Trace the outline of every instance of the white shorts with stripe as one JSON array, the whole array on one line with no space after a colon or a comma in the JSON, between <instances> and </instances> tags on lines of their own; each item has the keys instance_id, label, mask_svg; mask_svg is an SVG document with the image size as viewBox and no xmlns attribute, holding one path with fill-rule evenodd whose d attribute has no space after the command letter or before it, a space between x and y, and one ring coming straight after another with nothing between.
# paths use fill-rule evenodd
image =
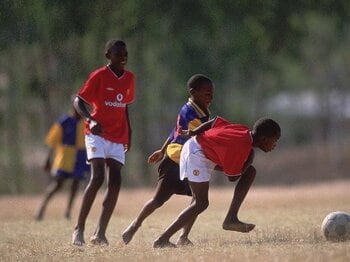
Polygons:
<instances>
[{"instance_id":1,"label":"white shorts with stripe","mask_svg":"<svg viewBox=\"0 0 350 262\"><path fill-rule=\"evenodd\" d=\"M182 180L185 178L192 182L208 182L214 169L216 164L210 160L206 158L203 152L199 143L197 142L195 137L191 137L183 146L181 153L180 162L180 179Z\"/></svg>"},{"instance_id":2,"label":"white shorts with stripe","mask_svg":"<svg viewBox=\"0 0 350 262\"><path fill-rule=\"evenodd\" d=\"M125 161L125 153L123 144L115 143L112 142L103 138L103 137L91 134L89 134L85 136L85 142L87 153L87 159L90 160L94 158L103 158L105 159L110 158L115 160L119 162L124 165Z\"/></svg>"}]
</instances>

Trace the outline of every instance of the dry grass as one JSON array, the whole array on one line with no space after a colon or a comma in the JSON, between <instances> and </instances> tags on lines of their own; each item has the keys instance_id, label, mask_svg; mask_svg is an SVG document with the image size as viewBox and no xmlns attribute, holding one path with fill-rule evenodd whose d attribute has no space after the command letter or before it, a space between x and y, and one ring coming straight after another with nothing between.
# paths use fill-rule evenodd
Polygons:
<instances>
[{"instance_id":1,"label":"dry grass","mask_svg":"<svg viewBox=\"0 0 350 262\"><path fill-rule=\"evenodd\" d=\"M258 224L252 233L245 234L223 231L221 225L232 195L232 188L210 188L210 206L198 219L190 236L196 246L173 249L152 249L152 242L162 231L189 202L189 198L176 196L154 214L147 219L130 244L126 246L121 243L121 233L137 213L147 199L151 198L152 190L122 190L120 198L107 232L110 243L109 247L99 247L88 245L80 248L70 245L70 239L81 198L77 200L74 217L70 222L62 218L66 199L66 195L59 195L50 203L45 221L35 222L32 218L41 196L0 197L0 261L191 261L350 261L350 253L349 242L333 243L325 241L320 232L320 224L328 212L339 210L350 211L350 181L341 181L331 183L308 186L286 187L253 187L241 209L241 220ZM93 232L103 196L99 195L87 222L86 239Z\"/></svg>"}]
</instances>

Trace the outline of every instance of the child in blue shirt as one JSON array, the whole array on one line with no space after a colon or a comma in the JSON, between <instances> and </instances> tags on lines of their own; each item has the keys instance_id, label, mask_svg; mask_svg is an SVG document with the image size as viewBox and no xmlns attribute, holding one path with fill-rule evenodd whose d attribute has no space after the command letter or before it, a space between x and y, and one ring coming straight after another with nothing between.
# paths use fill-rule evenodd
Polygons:
<instances>
[{"instance_id":1,"label":"child in blue shirt","mask_svg":"<svg viewBox=\"0 0 350 262\"><path fill-rule=\"evenodd\" d=\"M44 166L44 170L51 173L54 177L54 179L46 189L45 196L35 216L36 221L42 220L47 206L52 197L61 189L66 180L72 180L71 189L68 202L65 213L65 217L69 219L71 215L71 211L79 186L80 181L84 178L85 173L89 171L89 167L86 163L86 153L84 139L84 121L73 107L72 113L62 115L51 127L47 135L45 142L50 149ZM53 163L51 158L54 153Z\"/></svg>"},{"instance_id":2,"label":"child in blue shirt","mask_svg":"<svg viewBox=\"0 0 350 262\"><path fill-rule=\"evenodd\" d=\"M181 135L181 130L192 130L209 120L210 113L209 108L213 98L214 86L213 82L207 77L201 74L195 74L188 80L187 85L190 95L187 103L183 105L177 117L176 125L161 148L149 156L148 163L155 163L161 161L158 170L159 176L155 194L151 199L147 201L136 218L123 233L122 237L125 244L128 244L144 220L158 208L164 204L171 196L175 194L192 196L187 180L180 180L179 175L179 162L181 150L183 145L189 138ZM177 242L178 245L184 245L191 244L188 235L194 221L192 221L184 226Z\"/></svg>"}]
</instances>

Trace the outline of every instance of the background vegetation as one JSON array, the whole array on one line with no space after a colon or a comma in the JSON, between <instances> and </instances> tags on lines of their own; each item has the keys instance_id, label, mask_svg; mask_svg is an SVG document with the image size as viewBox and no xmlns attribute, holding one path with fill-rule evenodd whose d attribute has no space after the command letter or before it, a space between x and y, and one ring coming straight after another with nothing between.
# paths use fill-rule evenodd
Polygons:
<instances>
[{"instance_id":1,"label":"background vegetation","mask_svg":"<svg viewBox=\"0 0 350 262\"><path fill-rule=\"evenodd\" d=\"M124 170L125 185L132 186L149 185L154 179L149 174L156 171L155 167L148 167L145 160L148 155L162 144L173 126L177 112L188 97L185 86L187 79L194 73L205 73L217 84L212 109L213 116L221 115L231 120L251 125L259 117L266 115L275 119L282 125L283 137L277 151L267 156L259 155L257 164L261 175L257 183L293 183L311 181L310 174L317 174L317 179L346 177L349 169L349 135L350 99L348 86L350 74L350 55L348 48L350 41L350 2L343 0L282 0L246 1L208 0L149 1L143 0L111 1L93 0L80 1L64 0L2 0L0 6L0 193L17 193L38 191L46 181L41 170L45 152L43 139L53 121L70 107L70 98L82 85L90 72L106 63L103 52L105 42L111 38L121 38L127 42L129 50L128 68L137 75L137 99L130 109L133 128L133 145ZM214 183L221 183L218 177Z\"/></svg>"}]
</instances>

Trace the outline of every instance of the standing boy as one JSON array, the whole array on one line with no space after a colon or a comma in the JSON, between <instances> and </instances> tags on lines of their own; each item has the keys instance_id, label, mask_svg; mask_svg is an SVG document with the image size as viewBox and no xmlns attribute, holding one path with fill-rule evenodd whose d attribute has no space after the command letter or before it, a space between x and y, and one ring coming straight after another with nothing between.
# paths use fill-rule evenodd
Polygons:
<instances>
[{"instance_id":1,"label":"standing boy","mask_svg":"<svg viewBox=\"0 0 350 262\"><path fill-rule=\"evenodd\" d=\"M86 220L97 193L103 183L105 174L107 175L107 190L104 199L101 213L96 230L90 240L94 244L103 244L108 245L108 241L106 237L106 229L116 204L118 198L121 182L121 169L125 161L125 152L130 149L131 141L131 130L128 113L128 105L134 101L134 92L135 78L133 73L124 69L127 62L128 53L126 44L123 41L114 39L107 42L105 50L105 56L110 62L109 64L92 72L84 85L80 90L74 101L74 105L79 114L86 119L85 140L87 152L88 160L91 164L91 179L85 190L81 207L78 219L72 238L72 244L81 246L85 243L84 238L84 232ZM86 104L92 106L92 114L87 109Z\"/></svg>"},{"instance_id":2,"label":"standing boy","mask_svg":"<svg viewBox=\"0 0 350 262\"><path fill-rule=\"evenodd\" d=\"M51 127L46 137L45 143L49 146L49 150L44 167L45 171L50 172L54 176L54 180L49 185L46 190L44 198L34 218L39 221L43 219L46 208L51 199L62 187L66 180L72 180L71 189L68 202L65 213L65 217L69 219L71 215L71 211L80 182L84 178L84 174L90 169L86 163L86 153L84 141L84 121L73 107L72 113L62 115ZM51 158L54 153L54 160L52 164Z\"/></svg>"},{"instance_id":3,"label":"standing boy","mask_svg":"<svg viewBox=\"0 0 350 262\"><path fill-rule=\"evenodd\" d=\"M212 171L216 168L225 172L228 176L238 178L250 174L255 175L256 171L252 164L254 157L254 152L253 147L260 148L263 152L268 152L274 149L281 134L280 126L274 120L264 118L257 121L254 125L253 129L249 130L246 126L238 124L233 124L218 116L217 118L202 125L193 131L189 130L182 132L188 135L197 135L186 142L181 152L180 165L180 175L181 179L187 178L193 195L194 200L191 205L182 211L177 218L153 244L153 248L172 247L176 246L170 242L170 237L185 225L196 220L197 216L205 210L209 204L208 198L209 182ZM228 230L234 230L238 227L246 227L247 224L241 222L238 220L228 225L232 227ZM244 200L246 192L238 200Z\"/></svg>"},{"instance_id":4,"label":"standing boy","mask_svg":"<svg viewBox=\"0 0 350 262\"><path fill-rule=\"evenodd\" d=\"M191 196L192 194L188 184L187 179L180 181L179 174L179 164L180 154L183 144L187 141L189 137L181 136L179 131L188 129L192 130L209 120L209 107L213 98L214 86L211 80L203 74L195 74L187 81L187 86L190 96L188 101L181 109L178 115L176 125L163 145L161 149L154 152L148 159L148 163L155 163L161 160L158 170L159 175L155 194L152 199L147 201L137 217L135 218L124 232L122 236L124 243L128 244L144 220L158 208L164 204L174 194L186 195ZM188 234L193 223L191 222L183 226L183 230L178 239L177 244L181 245L192 244L188 238Z\"/></svg>"}]
</instances>

